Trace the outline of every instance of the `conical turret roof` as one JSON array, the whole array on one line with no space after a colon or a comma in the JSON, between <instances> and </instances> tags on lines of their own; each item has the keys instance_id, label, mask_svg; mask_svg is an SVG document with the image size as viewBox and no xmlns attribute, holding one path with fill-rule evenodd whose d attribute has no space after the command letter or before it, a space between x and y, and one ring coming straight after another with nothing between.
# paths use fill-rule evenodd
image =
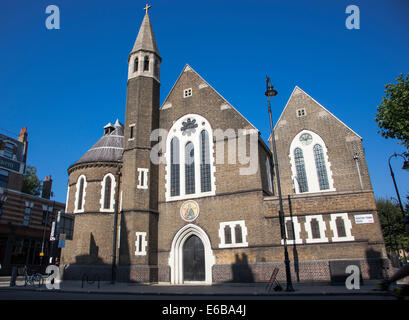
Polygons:
<instances>
[{"instance_id":1,"label":"conical turret roof","mask_svg":"<svg viewBox=\"0 0 409 320\"><path fill-rule=\"evenodd\" d=\"M150 19L148 13L146 13L141 25L137 38L135 42L132 50L131 53L136 52L140 50L150 51L156 53L159 57L159 52L156 41L154 35Z\"/></svg>"}]
</instances>

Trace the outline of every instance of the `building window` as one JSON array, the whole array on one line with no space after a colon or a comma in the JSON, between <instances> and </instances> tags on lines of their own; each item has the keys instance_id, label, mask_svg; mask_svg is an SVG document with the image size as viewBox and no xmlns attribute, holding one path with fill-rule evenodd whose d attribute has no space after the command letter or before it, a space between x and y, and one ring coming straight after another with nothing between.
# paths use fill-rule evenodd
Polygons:
<instances>
[{"instance_id":1,"label":"building window","mask_svg":"<svg viewBox=\"0 0 409 320\"><path fill-rule=\"evenodd\" d=\"M215 184L215 173L212 130L207 120L201 116L192 114L183 116L176 121L170 129L166 139L166 145L165 160L166 158L165 193L166 201L188 199L214 195L216 187Z\"/></svg>"},{"instance_id":2,"label":"building window","mask_svg":"<svg viewBox=\"0 0 409 320\"><path fill-rule=\"evenodd\" d=\"M42 224L46 226L50 226L52 217L53 207L48 207L47 205L43 205L42 207L43 209L42 220Z\"/></svg>"},{"instance_id":3,"label":"building window","mask_svg":"<svg viewBox=\"0 0 409 320\"><path fill-rule=\"evenodd\" d=\"M3 153L4 156L11 159L13 158L15 149L16 147L13 143L7 142L5 142L5 147Z\"/></svg>"},{"instance_id":4,"label":"building window","mask_svg":"<svg viewBox=\"0 0 409 320\"><path fill-rule=\"evenodd\" d=\"M185 193L188 194L194 194L195 192L195 170L194 151L194 147L192 142L188 142L185 147Z\"/></svg>"},{"instance_id":5,"label":"building window","mask_svg":"<svg viewBox=\"0 0 409 320\"><path fill-rule=\"evenodd\" d=\"M209 139L206 130L203 130L200 136L201 154L200 173L201 171L201 192L206 192L211 190L211 172L210 168L209 145Z\"/></svg>"},{"instance_id":6,"label":"building window","mask_svg":"<svg viewBox=\"0 0 409 320\"><path fill-rule=\"evenodd\" d=\"M189 89L185 89L184 92L184 98L191 97L192 95L192 88L187 88Z\"/></svg>"},{"instance_id":7,"label":"building window","mask_svg":"<svg viewBox=\"0 0 409 320\"><path fill-rule=\"evenodd\" d=\"M180 194L180 170L179 149L179 139L175 136L171 141L170 152L171 150L171 156L170 154L171 160L171 196L176 196Z\"/></svg>"},{"instance_id":8,"label":"building window","mask_svg":"<svg viewBox=\"0 0 409 320\"><path fill-rule=\"evenodd\" d=\"M349 241L354 241L355 239L353 235L352 237L352 225L347 213L340 213L338 214L331 214L331 217L330 226L333 232L334 237L333 235L332 241L334 242Z\"/></svg>"},{"instance_id":9,"label":"building window","mask_svg":"<svg viewBox=\"0 0 409 320\"><path fill-rule=\"evenodd\" d=\"M128 140L134 140L135 136L135 124L131 124L130 126L129 124L129 136Z\"/></svg>"},{"instance_id":10,"label":"building window","mask_svg":"<svg viewBox=\"0 0 409 320\"><path fill-rule=\"evenodd\" d=\"M115 201L115 191L116 183L114 175L110 173L109 173L104 176L104 177L101 183L101 195L100 204L101 206L100 211L105 212L112 212L114 211Z\"/></svg>"},{"instance_id":11,"label":"building window","mask_svg":"<svg viewBox=\"0 0 409 320\"><path fill-rule=\"evenodd\" d=\"M30 202L26 201L25 204L26 207L25 210L24 218L23 223L24 226L28 226L30 222L31 216L31 211L34 205L34 202Z\"/></svg>"},{"instance_id":12,"label":"building window","mask_svg":"<svg viewBox=\"0 0 409 320\"><path fill-rule=\"evenodd\" d=\"M308 192L308 184L306 176L305 166L303 154L302 150L300 148L296 148L294 151L294 155L297 174L296 178L299 186L300 193L307 192Z\"/></svg>"},{"instance_id":13,"label":"building window","mask_svg":"<svg viewBox=\"0 0 409 320\"><path fill-rule=\"evenodd\" d=\"M86 187L87 184L86 179L84 175L82 175L78 178L77 182L76 187L75 208L74 212L83 212L84 210L85 205Z\"/></svg>"},{"instance_id":14,"label":"building window","mask_svg":"<svg viewBox=\"0 0 409 320\"><path fill-rule=\"evenodd\" d=\"M315 133L307 130L301 130L294 138L290 146L290 161L295 193L306 193L336 191L333 185L333 182L331 169L331 164L329 161L325 144L321 137Z\"/></svg>"},{"instance_id":15,"label":"building window","mask_svg":"<svg viewBox=\"0 0 409 320\"><path fill-rule=\"evenodd\" d=\"M137 72L138 70L138 66L139 60L137 56L134 60L134 72Z\"/></svg>"},{"instance_id":16,"label":"building window","mask_svg":"<svg viewBox=\"0 0 409 320\"><path fill-rule=\"evenodd\" d=\"M1 170L0 168L0 187L5 188L7 188L9 177L9 172L5 170Z\"/></svg>"},{"instance_id":17,"label":"building window","mask_svg":"<svg viewBox=\"0 0 409 320\"><path fill-rule=\"evenodd\" d=\"M145 56L144 61L144 71L149 71L149 57L147 56Z\"/></svg>"},{"instance_id":18,"label":"building window","mask_svg":"<svg viewBox=\"0 0 409 320\"><path fill-rule=\"evenodd\" d=\"M306 112L305 108L300 108L302 109L297 109L297 117L301 117L306 116Z\"/></svg>"},{"instance_id":19,"label":"building window","mask_svg":"<svg viewBox=\"0 0 409 320\"><path fill-rule=\"evenodd\" d=\"M155 59L154 66L154 75L157 79L159 76L159 60L157 59Z\"/></svg>"},{"instance_id":20,"label":"building window","mask_svg":"<svg viewBox=\"0 0 409 320\"><path fill-rule=\"evenodd\" d=\"M271 192L269 193L273 193L272 175L271 172L271 166L269 158L267 156L265 164L266 168L267 180L268 186L268 190Z\"/></svg>"},{"instance_id":21,"label":"building window","mask_svg":"<svg viewBox=\"0 0 409 320\"><path fill-rule=\"evenodd\" d=\"M222 222L220 224L219 233L220 241L219 248L227 248L244 247L248 247L247 236L247 229L245 225L245 220L240 221Z\"/></svg>"},{"instance_id":22,"label":"building window","mask_svg":"<svg viewBox=\"0 0 409 320\"><path fill-rule=\"evenodd\" d=\"M147 252L146 251L147 244L146 237L146 232L136 232L135 251L135 255L138 256L142 256L146 255Z\"/></svg>"},{"instance_id":23,"label":"building window","mask_svg":"<svg viewBox=\"0 0 409 320\"><path fill-rule=\"evenodd\" d=\"M325 163L325 159L324 159L322 147L318 144L317 143L314 147L314 155L317 172L320 189L320 190L324 190L329 189L329 186L327 174Z\"/></svg>"},{"instance_id":24,"label":"building window","mask_svg":"<svg viewBox=\"0 0 409 320\"><path fill-rule=\"evenodd\" d=\"M287 241L287 244L302 244L302 239L300 238L301 228L300 224L297 217L286 217L285 219L285 223L284 223ZM282 239L280 244L284 244L284 240Z\"/></svg>"},{"instance_id":25,"label":"building window","mask_svg":"<svg viewBox=\"0 0 409 320\"><path fill-rule=\"evenodd\" d=\"M308 215L307 217L306 215L305 229L307 233L307 236L306 243L313 243L328 242L328 238L325 236L326 226L326 225L323 219L322 215Z\"/></svg>"},{"instance_id":26,"label":"building window","mask_svg":"<svg viewBox=\"0 0 409 320\"><path fill-rule=\"evenodd\" d=\"M137 169L139 174L138 178L138 182L137 189L148 189L148 175L149 169L145 168L139 168Z\"/></svg>"}]
</instances>

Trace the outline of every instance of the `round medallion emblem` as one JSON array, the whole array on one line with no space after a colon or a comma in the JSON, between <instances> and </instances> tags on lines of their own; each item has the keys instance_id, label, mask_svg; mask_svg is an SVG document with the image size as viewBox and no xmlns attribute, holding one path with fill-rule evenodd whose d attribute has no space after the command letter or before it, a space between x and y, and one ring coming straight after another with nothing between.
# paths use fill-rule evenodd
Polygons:
<instances>
[{"instance_id":1,"label":"round medallion emblem","mask_svg":"<svg viewBox=\"0 0 409 320\"><path fill-rule=\"evenodd\" d=\"M299 139L303 145L307 145L311 144L312 140L312 136L310 134L306 133L305 133L301 135Z\"/></svg>"},{"instance_id":2,"label":"round medallion emblem","mask_svg":"<svg viewBox=\"0 0 409 320\"><path fill-rule=\"evenodd\" d=\"M180 209L180 214L182 219L187 222L191 222L195 220L198 217L199 213L199 207L198 203L192 200L188 200L183 203Z\"/></svg>"}]
</instances>

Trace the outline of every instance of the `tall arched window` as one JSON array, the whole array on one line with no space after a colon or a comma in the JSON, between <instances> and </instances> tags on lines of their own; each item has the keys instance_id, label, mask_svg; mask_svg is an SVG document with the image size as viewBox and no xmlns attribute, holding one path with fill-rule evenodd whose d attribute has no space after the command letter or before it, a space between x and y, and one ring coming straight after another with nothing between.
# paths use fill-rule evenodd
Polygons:
<instances>
[{"instance_id":1,"label":"tall arched window","mask_svg":"<svg viewBox=\"0 0 409 320\"><path fill-rule=\"evenodd\" d=\"M267 156L265 164L266 168L267 180L268 186L268 190L272 193L273 193L272 178L271 171L271 167L269 158Z\"/></svg>"},{"instance_id":2,"label":"tall arched window","mask_svg":"<svg viewBox=\"0 0 409 320\"><path fill-rule=\"evenodd\" d=\"M75 199L74 212L82 212L84 211L86 190L85 192L87 183L84 175L81 175L78 179L76 185L76 192Z\"/></svg>"},{"instance_id":3,"label":"tall arched window","mask_svg":"<svg viewBox=\"0 0 409 320\"><path fill-rule=\"evenodd\" d=\"M188 194L194 194L195 192L195 170L194 151L194 147L192 142L188 142L185 147L185 193Z\"/></svg>"},{"instance_id":4,"label":"tall arched window","mask_svg":"<svg viewBox=\"0 0 409 320\"><path fill-rule=\"evenodd\" d=\"M134 72L137 72L138 70L138 66L139 60L137 56L134 60Z\"/></svg>"},{"instance_id":5,"label":"tall arched window","mask_svg":"<svg viewBox=\"0 0 409 320\"><path fill-rule=\"evenodd\" d=\"M149 71L149 57L147 56L145 56L144 61L144 71Z\"/></svg>"},{"instance_id":6,"label":"tall arched window","mask_svg":"<svg viewBox=\"0 0 409 320\"><path fill-rule=\"evenodd\" d=\"M299 186L300 192L308 192L308 184L306 175L304 159L302 150L300 148L296 148L294 151L295 165L296 165L297 179Z\"/></svg>"},{"instance_id":7,"label":"tall arched window","mask_svg":"<svg viewBox=\"0 0 409 320\"><path fill-rule=\"evenodd\" d=\"M235 232L235 242L237 243L241 243L243 242L242 233L242 229L240 225L241 224L236 224L234 228Z\"/></svg>"},{"instance_id":8,"label":"tall arched window","mask_svg":"<svg viewBox=\"0 0 409 320\"><path fill-rule=\"evenodd\" d=\"M321 145L317 144L316 144L313 149L318 178L320 189L320 190L324 190L329 189L329 185L327 173L326 169L325 160L323 155L323 151Z\"/></svg>"},{"instance_id":9,"label":"tall arched window","mask_svg":"<svg viewBox=\"0 0 409 320\"><path fill-rule=\"evenodd\" d=\"M179 139L175 136L171 141L170 149L171 153L170 158L171 156L171 196L176 196L180 194L180 173L179 144Z\"/></svg>"},{"instance_id":10,"label":"tall arched window","mask_svg":"<svg viewBox=\"0 0 409 320\"><path fill-rule=\"evenodd\" d=\"M111 206L111 190L112 180L110 176L108 176L105 178L105 182L104 199L104 209L109 209Z\"/></svg>"},{"instance_id":11,"label":"tall arched window","mask_svg":"<svg viewBox=\"0 0 409 320\"><path fill-rule=\"evenodd\" d=\"M158 78L159 76L159 61L157 57L154 62L154 76Z\"/></svg>"},{"instance_id":12,"label":"tall arched window","mask_svg":"<svg viewBox=\"0 0 409 320\"><path fill-rule=\"evenodd\" d=\"M312 237L313 239L317 239L321 238L320 229L319 223L317 219L313 218L312 220L311 218L311 229Z\"/></svg>"},{"instance_id":13,"label":"tall arched window","mask_svg":"<svg viewBox=\"0 0 409 320\"><path fill-rule=\"evenodd\" d=\"M294 138L290 146L290 157L292 176L295 193L307 193L320 192L337 191L334 187L334 182L332 176L331 165L326 144L318 134L308 130L301 130Z\"/></svg>"},{"instance_id":14,"label":"tall arched window","mask_svg":"<svg viewBox=\"0 0 409 320\"><path fill-rule=\"evenodd\" d=\"M215 195L216 188L215 179L215 162L213 132L209 122L203 117L197 114L187 114L178 119L169 130L166 140L165 159L166 159L165 178L165 193L166 201L188 199Z\"/></svg>"},{"instance_id":15,"label":"tall arched window","mask_svg":"<svg viewBox=\"0 0 409 320\"><path fill-rule=\"evenodd\" d=\"M227 244L231 244L232 242L231 229L230 225L226 225L224 228L224 243Z\"/></svg>"},{"instance_id":16,"label":"tall arched window","mask_svg":"<svg viewBox=\"0 0 409 320\"><path fill-rule=\"evenodd\" d=\"M200 137L201 155L200 171L201 177L201 192L206 192L211 190L211 173L210 168L209 145L209 140L208 133L204 129L201 133Z\"/></svg>"}]
</instances>

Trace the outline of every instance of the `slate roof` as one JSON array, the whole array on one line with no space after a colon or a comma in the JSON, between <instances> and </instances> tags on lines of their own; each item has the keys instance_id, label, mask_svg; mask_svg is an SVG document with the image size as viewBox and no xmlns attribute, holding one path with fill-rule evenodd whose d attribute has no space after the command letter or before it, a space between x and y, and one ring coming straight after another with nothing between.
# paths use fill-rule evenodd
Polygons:
<instances>
[{"instance_id":1,"label":"slate roof","mask_svg":"<svg viewBox=\"0 0 409 320\"><path fill-rule=\"evenodd\" d=\"M124 126L117 120L114 125L114 130L111 132L106 134L99 139L98 142L93 145L75 164L83 163L88 162L114 162L118 161L122 159L123 148L124 142Z\"/></svg>"}]
</instances>

